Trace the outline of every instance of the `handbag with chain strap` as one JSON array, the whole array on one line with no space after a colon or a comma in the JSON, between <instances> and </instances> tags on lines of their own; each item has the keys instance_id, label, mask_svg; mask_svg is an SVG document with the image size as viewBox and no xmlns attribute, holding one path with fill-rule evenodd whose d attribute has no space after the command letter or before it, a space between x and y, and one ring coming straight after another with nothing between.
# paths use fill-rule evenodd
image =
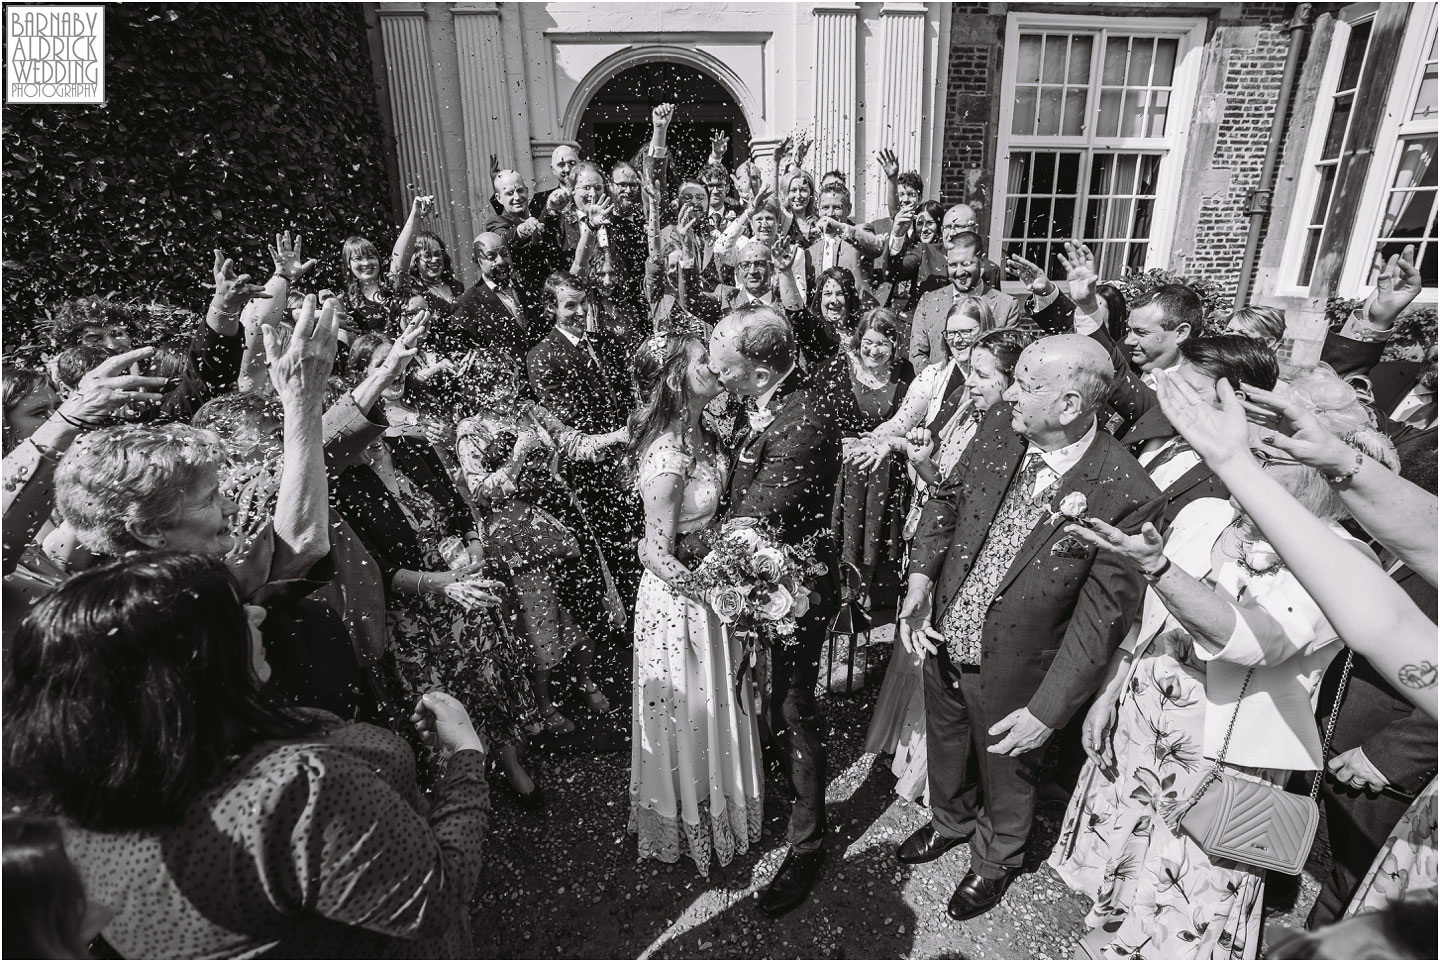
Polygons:
<instances>
[{"instance_id":1,"label":"handbag with chain strap","mask_svg":"<svg viewBox=\"0 0 1440 962\"><path fill-rule=\"evenodd\" d=\"M1319 820L1318 793L1337 716L1353 662L1353 652L1348 652L1321 751L1321 769L1316 773L1309 796L1294 794L1274 785L1253 781L1222 769L1239 709L1255 668L1248 670L1236 701L1236 708L1214 767L1188 800L1179 806L1167 821L1191 837L1207 855L1260 869L1299 875L1312 847Z\"/></svg>"}]
</instances>

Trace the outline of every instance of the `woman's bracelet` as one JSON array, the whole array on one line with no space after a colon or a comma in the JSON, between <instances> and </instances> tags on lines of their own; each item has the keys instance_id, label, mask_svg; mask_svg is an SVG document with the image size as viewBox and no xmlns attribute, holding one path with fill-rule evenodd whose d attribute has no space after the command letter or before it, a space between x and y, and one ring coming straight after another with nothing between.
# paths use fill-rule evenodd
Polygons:
<instances>
[{"instance_id":1,"label":"woman's bracelet","mask_svg":"<svg viewBox=\"0 0 1440 962\"><path fill-rule=\"evenodd\" d=\"M1322 476L1330 485L1339 485L1347 483L1357 475L1363 465L1365 455L1361 452L1356 450L1354 463L1348 471L1332 475L1322 472Z\"/></svg>"},{"instance_id":2,"label":"woman's bracelet","mask_svg":"<svg viewBox=\"0 0 1440 962\"><path fill-rule=\"evenodd\" d=\"M1168 556L1164 556L1162 562L1159 567L1152 572L1143 568L1141 570L1142 577L1150 584L1155 584L1166 574L1172 565L1172 561Z\"/></svg>"},{"instance_id":3,"label":"woman's bracelet","mask_svg":"<svg viewBox=\"0 0 1440 962\"><path fill-rule=\"evenodd\" d=\"M272 276L277 276L283 279L289 285L293 285L295 280L296 279L286 273L282 270L278 269L274 271Z\"/></svg>"}]
</instances>

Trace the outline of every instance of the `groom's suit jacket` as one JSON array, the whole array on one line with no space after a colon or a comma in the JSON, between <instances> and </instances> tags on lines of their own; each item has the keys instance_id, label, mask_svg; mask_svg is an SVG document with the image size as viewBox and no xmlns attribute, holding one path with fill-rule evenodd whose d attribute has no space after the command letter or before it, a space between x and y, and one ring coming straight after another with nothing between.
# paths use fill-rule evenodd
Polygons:
<instances>
[{"instance_id":1,"label":"groom's suit jacket","mask_svg":"<svg viewBox=\"0 0 1440 962\"><path fill-rule=\"evenodd\" d=\"M841 436L835 418L818 404L817 392L808 375L797 367L783 381L768 407L775 419L761 432L752 431L745 416L741 416L724 513L727 518L750 517L773 523L782 541L795 544L812 533L828 532L841 461Z\"/></svg>"},{"instance_id":2,"label":"groom's suit jacket","mask_svg":"<svg viewBox=\"0 0 1440 962\"><path fill-rule=\"evenodd\" d=\"M1101 675L1139 610L1145 584L1137 568L1087 547L1071 558L1051 551L1065 537L1064 520L1055 513L1040 521L1022 544L995 591L982 631L980 668L989 717L999 718L1023 706L1052 730L1062 728L1096 689ZM959 467L926 505L918 527L909 571L927 575L935 585L934 622L939 623L966 579L1028 447L1026 439L1011 428L1011 405L999 402L988 411ZM1099 431L1083 458L1045 492L1053 513L1065 495L1079 491L1087 500L1086 514L1133 533L1147 520L1156 521L1163 505L1156 487L1132 455L1104 431Z\"/></svg>"}]
</instances>

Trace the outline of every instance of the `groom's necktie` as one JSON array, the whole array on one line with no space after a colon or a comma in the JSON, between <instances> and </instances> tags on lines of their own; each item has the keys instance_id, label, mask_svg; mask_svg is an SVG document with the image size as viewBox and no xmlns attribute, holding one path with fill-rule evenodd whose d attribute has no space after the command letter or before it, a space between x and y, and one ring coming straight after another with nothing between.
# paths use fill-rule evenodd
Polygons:
<instances>
[{"instance_id":1,"label":"groom's necktie","mask_svg":"<svg viewBox=\"0 0 1440 962\"><path fill-rule=\"evenodd\" d=\"M1030 454L1013 479L965 581L941 621L940 627L953 661L958 664L979 665L981 660L981 637L986 615L996 589L1013 562L1020 548L1040 520L1048 515L1048 498L1031 495L1043 463L1040 455Z\"/></svg>"}]
</instances>

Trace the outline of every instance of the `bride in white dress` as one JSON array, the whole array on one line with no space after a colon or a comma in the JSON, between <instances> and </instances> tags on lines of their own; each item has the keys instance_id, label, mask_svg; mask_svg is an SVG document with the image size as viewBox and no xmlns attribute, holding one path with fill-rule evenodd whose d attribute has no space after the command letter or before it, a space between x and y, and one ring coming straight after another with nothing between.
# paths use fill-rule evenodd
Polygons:
<instances>
[{"instance_id":1,"label":"bride in white dress","mask_svg":"<svg viewBox=\"0 0 1440 962\"><path fill-rule=\"evenodd\" d=\"M676 556L676 543L708 526L719 506L726 466L701 418L706 404L721 392L701 340L659 333L641 345L632 363L640 404L631 420L631 441L638 456L637 479L645 510L647 531L638 551L645 568L636 602L629 832L637 835L639 856L674 863L689 854L703 875L709 874L712 853L723 867L761 837L763 772L754 694L748 677L737 686L740 646L705 604L682 594L672 585L690 571Z\"/></svg>"}]
</instances>

